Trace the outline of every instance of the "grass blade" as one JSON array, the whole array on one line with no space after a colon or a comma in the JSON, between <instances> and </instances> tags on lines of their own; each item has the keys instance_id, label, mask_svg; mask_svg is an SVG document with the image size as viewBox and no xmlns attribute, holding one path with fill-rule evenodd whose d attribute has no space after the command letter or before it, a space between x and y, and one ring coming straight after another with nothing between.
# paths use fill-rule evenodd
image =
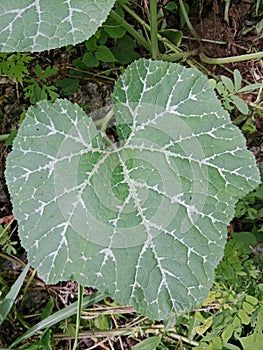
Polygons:
<instances>
[{"instance_id":1,"label":"grass blade","mask_svg":"<svg viewBox=\"0 0 263 350\"><path fill-rule=\"evenodd\" d=\"M63 320L77 313L78 303L78 301L77 301L52 315L41 321L32 327L21 336L14 341L9 348L10 349L14 348L17 344L33 335L37 332L45 328L50 327ZM107 296L100 292L96 292L90 296L83 298L82 308L85 308L96 303Z\"/></svg>"},{"instance_id":2,"label":"grass blade","mask_svg":"<svg viewBox=\"0 0 263 350\"><path fill-rule=\"evenodd\" d=\"M27 273L29 269L30 265L29 262L25 267L23 271L13 285L3 301L0 306L0 325L1 325L7 316L11 309L15 301Z\"/></svg>"}]
</instances>

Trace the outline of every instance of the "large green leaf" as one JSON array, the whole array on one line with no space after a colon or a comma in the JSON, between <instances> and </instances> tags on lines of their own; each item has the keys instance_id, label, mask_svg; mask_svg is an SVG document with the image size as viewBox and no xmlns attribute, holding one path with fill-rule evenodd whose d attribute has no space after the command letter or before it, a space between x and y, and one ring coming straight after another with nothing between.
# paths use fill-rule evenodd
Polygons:
<instances>
[{"instance_id":1,"label":"large green leaf","mask_svg":"<svg viewBox=\"0 0 263 350\"><path fill-rule=\"evenodd\" d=\"M29 51L33 52L62 47L66 45L79 43L91 37L106 19L116 0L68 0L64 1L60 0L9 0L0 2L0 51L6 52L21 51Z\"/></svg>"},{"instance_id":2,"label":"large green leaf","mask_svg":"<svg viewBox=\"0 0 263 350\"><path fill-rule=\"evenodd\" d=\"M192 309L206 297L213 281L214 270L222 256L226 239L227 225L233 216L235 204L239 198L254 188L260 180L254 157L246 148L245 141L239 129L231 123L228 113L222 109L206 77L194 69L187 69L177 64L142 59L131 64L116 83L113 98L119 142L108 146L90 118L76 105L64 100L58 100L53 104L43 101L30 108L14 142L13 150L8 157L6 173L8 185L13 201L15 216L18 220L21 240L28 253L29 261L47 283L55 283L61 280L75 279L85 286L95 287L114 298L119 303L131 304L140 312L154 319L162 319L174 312Z\"/></svg>"}]
</instances>

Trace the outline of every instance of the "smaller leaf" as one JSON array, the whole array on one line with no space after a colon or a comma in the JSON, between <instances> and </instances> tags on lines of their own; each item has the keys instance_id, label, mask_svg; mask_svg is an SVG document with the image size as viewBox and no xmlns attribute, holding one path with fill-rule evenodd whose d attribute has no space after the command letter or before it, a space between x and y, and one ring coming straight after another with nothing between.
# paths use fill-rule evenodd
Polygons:
<instances>
[{"instance_id":1,"label":"smaller leaf","mask_svg":"<svg viewBox=\"0 0 263 350\"><path fill-rule=\"evenodd\" d=\"M168 40L176 46L179 46L181 44L182 36L183 33L181 31L173 29L166 29L161 31L160 30L160 34L164 37L168 39Z\"/></svg>"},{"instance_id":2,"label":"smaller leaf","mask_svg":"<svg viewBox=\"0 0 263 350\"><path fill-rule=\"evenodd\" d=\"M258 299L255 297L250 295L246 295L245 300L249 303L253 305L257 305L258 303Z\"/></svg>"},{"instance_id":3,"label":"smaller leaf","mask_svg":"<svg viewBox=\"0 0 263 350\"><path fill-rule=\"evenodd\" d=\"M139 343L132 347L132 350L155 350L158 345L160 344L161 338L158 336L152 336L152 337L145 339Z\"/></svg>"},{"instance_id":4,"label":"smaller leaf","mask_svg":"<svg viewBox=\"0 0 263 350\"><path fill-rule=\"evenodd\" d=\"M125 34L126 33L126 29L121 25L116 22L111 16L111 14L110 14L107 20L103 25L103 28L108 34L111 38L118 39L122 38ZM124 12L121 7L115 9L115 10L118 14L120 16L123 18L124 18Z\"/></svg>"},{"instance_id":5,"label":"smaller leaf","mask_svg":"<svg viewBox=\"0 0 263 350\"><path fill-rule=\"evenodd\" d=\"M17 134L17 130L12 130L8 137L5 141L5 146L12 146L14 138L15 138Z\"/></svg>"},{"instance_id":6,"label":"smaller leaf","mask_svg":"<svg viewBox=\"0 0 263 350\"><path fill-rule=\"evenodd\" d=\"M92 52L96 50L98 44L97 43L97 38L94 36L93 35L90 39L85 41L85 45L87 49L87 50Z\"/></svg>"},{"instance_id":7,"label":"smaller leaf","mask_svg":"<svg viewBox=\"0 0 263 350\"><path fill-rule=\"evenodd\" d=\"M209 82L211 86L215 91L217 84L217 83L215 79L209 79Z\"/></svg>"},{"instance_id":8,"label":"smaller leaf","mask_svg":"<svg viewBox=\"0 0 263 350\"><path fill-rule=\"evenodd\" d=\"M257 244L257 240L255 235L251 232L234 232L230 234L235 240L243 242L244 244L251 245ZM245 209L244 214L246 211L246 209L244 208ZM241 214L240 216L242 216Z\"/></svg>"},{"instance_id":9,"label":"smaller leaf","mask_svg":"<svg viewBox=\"0 0 263 350\"><path fill-rule=\"evenodd\" d=\"M52 331L51 329L47 329L42 335L41 340L41 344L43 347L43 349L48 350L52 350Z\"/></svg>"},{"instance_id":10,"label":"smaller leaf","mask_svg":"<svg viewBox=\"0 0 263 350\"><path fill-rule=\"evenodd\" d=\"M231 337L235 329L235 328L232 324L233 323L228 324L222 333L222 339L224 344L228 342L228 341Z\"/></svg>"},{"instance_id":11,"label":"smaller leaf","mask_svg":"<svg viewBox=\"0 0 263 350\"><path fill-rule=\"evenodd\" d=\"M245 132L251 133L251 134L256 132L256 130L257 130L255 125L252 119L250 118L248 118L245 123L242 127L242 131Z\"/></svg>"},{"instance_id":12,"label":"smaller leaf","mask_svg":"<svg viewBox=\"0 0 263 350\"><path fill-rule=\"evenodd\" d=\"M223 350L240 350L240 347L237 346L233 344L229 343L228 343L223 346Z\"/></svg>"},{"instance_id":13,"label":"smaller leaf","mask_svg":"<svg viewBox=\"0 0 263 350\"><path fill-rule=\"evenodd\" d=\"M242 306L244 311L248 314L252 314L252 313L254 310L254 306L247 302L244 302Z\"/></svg>"},{"instance_id":14,"label":"smaller leaf","mask_svg":"<svg viewBox=\"0 0 263 350\"><path fill-rule=\"evenodd\" d=\"M227 96L228 94L224 84L223 85L222 81L219 81L216 86L217 92L222 96Z\"/></svg>"},{"instance_id":15,"label":"smaller leaf","mask_svg":"<svg viewBox=\"0 0 263 350\"><path fill-rule=\"evenodd\" d=\"M237 69L235 69L234 72L234 81L235 91L239 91L239 90L241 87L242 77L239 70Z\"/></svg>"},{"instance_id":16,"label":"smaller leaf","mask_svg":"<svg viewBox=\"0 0 263 350\"><path fill-rule=\"evenodd\" d=\"M96 57L94 53L90 52L86 52L83 57L82 61L81 62L87 67L95 67L99 66L99 61L97 57ZM76 63L78 62L73 62L73 64L77 67L82 68Z\"/></svg>"},{"instance_id":17,"label":"smaller leaf","mask_svg":"<svg viewBox=\"0 0 263 350\"><path fill-rule=\"evenodd\" d=\"M37 77L40 77L42 73L42 69L40 65L38 64L37 63L34 69L34 73L35 73Z\"/></svg>"},{"instance_id":18,"label":"smaller leaf","mask_svg":"<svg viewBox=\"0 0 263 350\"><path fill-rule=\"evenodd\" d=\"M234 91L234 86L233 81L229 78L223 75L221 75L221 79L223 83L229 92L233 93Z\"/></svg>"},{"instance_id":19,"label":"smaller leaf","mask_svg":"<svg viewBox=\"0 0 263 350\"><path fill-rule=\"evenodd\" d=\"M252 334L246 337L239 338L238 340L241 342L243 350L260 349L262 348L263 340L263 332L259 333Z\"/></svg>"},{"instance_id":20,"label":"smaller leaf","mask_svg":"<svg viewBox=\"0 0 263 350\"><path fill-rule=\"evenodd\" d=\"M50 77L59 71L58 70L57 68L54 68L50 66L48 66L45 70L42 76L42 79L46 79Z\"/></svg>"},{"instance_id":21,"label":"smaller leaf","mask_svg":"<svg viewBox=\"0 0 263 350\"><path fill-rule=\"evenodd\" d=\"M94 322L94 326L98 329L103 331L104 330L109 330L110 328L110 320L108 316L106 315L101 315L96 318L95 318Z\"/></svg>"},{"instance_id":22,"label":"smaller leaf","mask_svg":"<svg viewBox=\"0 0 263 350\"><path fill-rule=\"evenodd\" d=\"M8 240L9 238L9 229L8 231L6 224L5 227L2 227L0 224L0 245L4 245Z\"/></svg>"},{"instance_id":23,"label":"smaller leaf","mask_svg":"<svg viewBox=\"0 0 263 350\"><path fill-rule=\"evenodd\" d=\"M234 109L232 101L230 98L226 97L227 98L224 98L223 102L225 109L229 110L230 111Z\"/></svg>"},{"instance_id":24,"label":"smaller leaf","mask_svg":"<svg viewBox=\"0 0 263 350\"><path fill-rule=\"evenodd\" d=\"M256 84L251 84L246 86L242 88L237 92L241 93L245 93L249 91L255 90L263 87L263 83L254 83Z\"/></svg>"},{"instance_id":25,"label":"smaller leaf","mask_svg":"<svg viewBox=\"0 0 263 350\"><path fill-rule=\"evenodd\" d=\"M173 2L168 2L165 7L168 11L176 11L178 7L178 5Z\"/></svg>"},{"instance_id":26,"label":"smaller leaf","mask_svg":"<svg viewBox=\"0 0 263 350\"><path fill-rule=\"evenodd\" d=\"M97 52L95 54L96 58L101 61L104 62L115 62L117 61L113 54L107 46L101 45L100 47L99 45Z\"/></svg>"},{"instance_id":27,"label":"smaller leaf","mask_svg":"<svg viewBox=\"0 0 263 350\"><path fill-rule=\"evenodd\" d=\"M222 341L220 337L219 336L215 336L214 338L213 336L210 347L207 348L210 350L221 350L222 348Z\"/></svg>"},{"instance_id":28,"label":"smaller leaf","mask_svg":"<svg viewBox=\"0 0 263 350\"><path fill-rule=\"evenodd\" d=\"M98 39L98 44L103 45L106 43L109 37L108 33L102 28L101 32L100 30L100 35Z\"/></svg>"},{"instance_id":29,"label":"smaller leaf","mask_svg":"<svg viewBox=\"0 0 263 350\"><path fill-rule=\"evenodd\" d=\"M113 47L112 51L114 55L120 64L127 64L135 60L139 57L138 53L134 51L135 44L133 40L129 35L126 35L118 41L118 47Z\"/></svg>"},{"instance_id":30,"label":"smaller leaf","mask_svg":"<svg viewBox=\"0 0 263 350\"><path fill-rule=\"evenodd\" d=\"M247 115L249 111L248 105L247 104L244 100L239 97L235 95L232 96L233 100L233 101L239 111L243 114Z\"/></svg>"},{"instance_id":31,"label":"smaller leaf","mask_svg":"<svg viewBox=\"0 0 263 350\"><path fill-rule=\"evenodd\" d=\"M79 84L79 79L71 78L65 78L61 80L59 80L56 84L56 86L61 89L62 93L66 96L72 95L73 93L77 92Z\"/></svg>"},{"instance_id":32,"label":"smaller leaf","mask_svg":"<svg viewBox=\"0 0 263 350\"><path fill-rule=\"evenodd\" d=\"M259 37L259 38L263 38L263 19L262 19L257 23L256 28L256 30Z\"/></svg>"},{"instance_id":33,"label":"smaller leaf","mask_svg":"<svg viewBox=\"0 0 263 350\"><path fill-rule=\"evenodd\" d=\"M250 318L246 312L242 309L241 308L238 312L238 316L240 319L242 324L248 325L250 322Z\"/></svg>"},{"instance_id":34,"label":"smaller leaf","mask_svg":"<svg viewBox=\"0 0 263 350\"><path fill-rule=\"evenodd\" d=\"M210 317L206 319L202 325L198 326L197 326L195 330L196 330L197 334L202 335L210 328L213 322L213 318L211 315Z\"/></svg>"}]
</instances>

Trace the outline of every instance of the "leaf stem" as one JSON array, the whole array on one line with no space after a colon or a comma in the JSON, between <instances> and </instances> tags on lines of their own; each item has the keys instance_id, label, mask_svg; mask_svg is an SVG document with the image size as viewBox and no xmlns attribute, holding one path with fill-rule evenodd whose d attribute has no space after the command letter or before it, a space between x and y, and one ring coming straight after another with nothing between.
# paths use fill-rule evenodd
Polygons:
<instances>
[{"instance_id":1,"label":"leaf stem","mask_svg":"<svg viewBox=\"0 0 263 350\"><path fill-rule=\"evenodd\" d=\"M83 300L84 288L81 284L78 284L78 302L77 313L76 322L75 337L74 341L73 350L76 350L78 345L78 339L80 326L81 314L83 304Z\"/></svg>"},{"instance_id":2,"label":"leaf stem","mask_svg":"<svg viewBox=\"0 0 263 350\"><path fill-rule=\"evenodd\" d=\"M199 55L202 62L210 64L222 64L238 62L249 60L262 58L263 56L263 51L249 54L245 54L243 55L217 58L212 58L208 57L203 53L202 53Z\"/></svg>"},{"instance_id":3,"label":"leaf stem","mask_svg":"<svg viewBox=\"0 0 263 350\"><path fill-rule=\"evenodd\" d=\"M191 56L196 55L197 53L197 51L195 50L187 52L182 52L167 54L161 54L160 57L163 60L170 62L175 62L181 59L184 60Z\"/></svg>"},{"instance_id":4,"label":"leaf stem","mask_svg":"<svg viewBox=\"0 0 263 350\"><path fill-rule=\"evenodd\" d=\"M11 134L2 134L4 135L0 135L0 142L3 141L7 140L10 135Z\"/></svg>"},{"instance_id":5,"label":"leaf stem","mask_svg":"<svg viewBox=\"0 0 263 350\"><path fill-rule=\"evenodd\" d=\"M105 133L107 128L107 126L111 118L113 117L114 113L113 106L108 113L107 112L106 116L100 119L95 121L95 125L98 126L100 126L101 130Z\"/></svg>"},{"instance_id":6,"label":"leaf stem","mask_svg":"<svg viewBox=\"0 0 263 350\"><path fill-rule=\"evenodd\" d=\"M200 38L201 42L212 43L212 44L221 45L226 45L227 43L228 42L215 40L202 38L201 39ZM194 37L191 37L184 35L182 35L183 40L184 39L197 41L195 40L198 40Z\"/></svg>"},{"instance_id":7,"label":"leaf stem","mask_svg":"<svg viewBox=\"0 0 263 350\"><path fill-rule=\"evenodd\" d=\"M152 57L153 59L157 59L159 56L158 40L157 36L158 32L157 13L157 0L150 0L150 27L151 43Z\"/></svg>"},{"instance_id":8,"label":"leaf stem","mask_svg":"<svg viewBox=\"0 0 263 350\"><path fill-rule=\"evenodd\" d=\"M138 33L129 23L125 21L125 19L120 16L116 11L112 10L111 13L112 18L118 23L124 27L143 47L145 47L146 50L150 52L151 51L151 47L147 41L143 38L143 36Z\"/></svg>"},{"instance_id":9,"label":"leaf stem","mask_svg":"<svg viewBox=\"0 0 263 350\"><path fill-rule=\"evenodd\" d=\"M144 27L150 32L150 26L140 17L131 9L125 4L123 3L119 3L120 6L135 19L138 23ZM149 51L151 51L150 49Z\"/></svg>"},{"instance_id":10,"label":"leaf stem","mask_svg":"<svg viewBox=\"0 0 263 350\"><path fill-rule=\"evenodd\" d=\"M23 309L23 308L25 304L26 300L25 296L27 295L27 292L32 283L32 282L34 279L36 275L37 270L33 270L33 271L27 282L23 292L23 297L20 305L18 309L18 311L24 310Z\"/></svg>"}]
</instances>

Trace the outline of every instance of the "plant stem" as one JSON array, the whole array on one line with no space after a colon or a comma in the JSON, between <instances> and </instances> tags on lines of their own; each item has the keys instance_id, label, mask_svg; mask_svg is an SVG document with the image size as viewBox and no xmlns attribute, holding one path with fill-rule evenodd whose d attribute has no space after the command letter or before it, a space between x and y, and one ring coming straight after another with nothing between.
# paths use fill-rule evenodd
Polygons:
<instances>
[{"instance_id":1,"label":"plant stem","mask_svg":"<svg viewBox=\"0 0 263 350\"><path fill-rule=\"evenodd\" d=\"M126 5L124 4L120 4L124 10L128 13L141 25L147 30L151 33L151 26L148 24L141 18L132 10ZM181 55L182 51L181 50L171 43L170 42L167 38L165 38L158 33L157 34L157 39L162 42L166 44L168 48L172 50L175 53L180 53L178 60L179 59L183 56ZM152 51L150 50L149 50L150 52ZM174 58L175 60L175 57Z\"/></svg>"},{"instance_id":2,"label":"plant stem","mask_svg":"<svg viewBox=\"0 0 263 350\"><path fill-rule=\"evenodd\" d=\"M228 12L229 14L230 2L232 1L228 0L225 0L224 16L224 19L227 23L229 26L229 17Z\"/></svg>"},{"instance_id":3,"label":"plant stem","mask_svg":"<svg viewBox=\"0 0 263 350\"><path fill-rule=\"evenodd\" d=\"M175 328L170 328L166 331L164 325L154 325L152 326L141 326L140 328L146 335L151 334L158 334L162 336L164 332L167 336L178 340L189 346L197 346L200 344L196 341L190 340L187 338L176 333ZM123 327L115 329L103 331L89 331L81 332L79 335L80 338L92 337L97 338L103 338L107 337L111 338L123 335L124 336L130 336L134 335L138 331L138 327ZM55 334L53 339L61 339L65 340L67 339L71 339L71 335L65 335Z\"/></svg>"},{"instance_id":4,"label":"plant stem","mask_svg":"<svg viewBox=\"0 0 263 350\"><path fill-rule=\"evenodd\" d=\"M258 53L247 54L238 56L234 56L222 58L211 58L207 57L203 52L199 56L202 62L210 64L223 64L237 62L254 59L263 58L263 52L256 52ZM172 44L169 40L163 37L157 32L157 39L165 43L168 48L174 52L169 59L167 54L161 57L170 61L177 61L183 57L187 57L191 55L188 53L185 53L177 47ZM151 27L132 10L126 5L120 3L120 6L127 12L140 24L150 32L151 32ZM187 24L189 29L196 40L201 41L191 24L187 15L186 11L184 12L185 8L182 0L179 0L183 14L186 13L184 18ZM211 74L203 65L199 63L191 58L192 59L186 59L186 62L191 66L197 68L206 74ZM195 54L195 51L191 53L191 54Z\"/></svg>"},{"instance_id":5,"label":"plant stem","mask_svg":"<svg viewBox=\"0 0 263 350\"><path fill-rule=\"evenodd\" d=\"M262 58L263 56L263 52L259 52L255 53L247 54L237 56L233 56L220 58L211 58L207 57L204 53L202 53L199 55L202 62L210 64L222 64L238 62L249 60Z\"/></svg>"},{"instance_id":6,"label":"plant stem","mask_svg":"<svg viewBox=\"0 0 263 350\"><path fill-rule=\"evenodd\" d=\"M4 135L0 135L0 142L3 141L7 140L7 138L8 138L10 134L2 134Z\"/></svg>"},{"instance_id":7,"label":"plant stem","mask_svg":"<svg viewBox=\"0 0 263 350\"><path fill-rule=\"evenodd\" d=\"M76 350L78 345L78 340L80 325L81 313L82 309L83 299L84 287L80 284L78 284L78 304L77 313L76 322L75 337L74 341L73 350Z\"/></svg>"},{"instance_id":8,"label":"plant stem","mask_svg":"<svg viewBox=\"0 0 263 350\"><path fill-rule=\"evenodd\" d=\"M96 121L95 120L95 125L100 127L103 132L105 133L107 128L107 126L110 120L113 116L114 115L114 111L112 107L107 114L102 118Z\"/></svg>"},{"instance_id":9,"label":"plant stem","mask_svg":"<svg viewBox=\"0 0 263 350\"><path fill-rule=\"evenodd\" d=\"M189 57L197 54L197 51L195 50L188 52L182 52L167 54L161 54L160 57L163 60L170 62L175 62L181 59L185 60L186 59Z\"/></svg>"},{"instance_id":10,"label":"plant stem","mask_svg":"<svg viewBox=\"0 0 263 350\"><path fill-rule=\"evenodd\" d=\"M24 310L23 309L23 308L25 304L26 300L25 295L26 295L29 288L32 282L36 275L36 270L33 270L33 271L27 282L23 292L23 297L20 305L18 309L18 311Z\"/></svg>"},{"instance_id":11,"label":"plant stem","mask_svg":"<svg viewBox=\"0 0 263 350\"><path fill-rule=\"evenodd\" d=\"M149 32L150 30L150 26L140 17L131 9L125 4L123 3L118 4L128 13L141 25L147 29Z\"/></svg>"},{"instance_id":12,"label":"plant stem","mask_svg":"<svg viewBox=\"0 0 263 350\"><path fill-rule=\"evenodd\" d=\"M179 60L182 59L182 55L183 53L183 57L188 56L187 53L185 53L177 47L171 43L168 39L157 33L157 37L159 41L163 42L169 49L173 51L172 61L171 59L169 60L174 62ZM148 24L126 5L122 3L118 4L128 13L141 25L147 30L150 32L151 29L149 24ZM207 75L212 75L203 65L196 61L191 58L187 58L186 60L187 64L191 67L194 67L198 69Z\"/></svg>"},{"instance_id":13,"label":"plant stem","mask_svg":"<svg viewBox=\"0 0 263 350\"><path fill-rule=\"evenodd\" d=\"M211 43L214 44L221 45L225 45L228 43L224 41L220 41L209 39L205 39L201 38L201 40L200 38L201 42ZM197 39L195 37L191 37L183 35L182 36L183 39L192 40L196 41Z\"/></svg>"},{"instance_id":14,"label":"plant stem","mask_svg":"<svg viewBox=\"0 0 263 350\"><path fill-rule=\"evenodd\" d=\"M125 19L120 16L116 11L112 10L111 13L112 18L118 23L124 27L143 47L145 47L146 50L150 52L151 51L151 47L147 41L143 38L143 36L138 33L129 23L125 21Z\"/></svg>"},{"instance_id":15,"label":"plant stem","mask_svg":"<svg viewBox=\"0 0 263 350\"><path fill-rule=\"evenodd\" d=\"M200 38L195 30L192 25L190 21L184 5L183 0L179 0L180 8L182 14L186 24L188 28L196 40L197 40L200 44L201 42Z\"/></svg>"},{"instance_id":16,"label":"plant stem","mask_svg":"<svg viewBox=\"0 0 263 350\"><path fill-rule=\"evenodd\" d=\"M151 43L152 57L153 59L157 59L159 56L158 40L157 36L158 32L157 13L157 0L150 0L150 27Z\"/></svg>"}]
</instances>

